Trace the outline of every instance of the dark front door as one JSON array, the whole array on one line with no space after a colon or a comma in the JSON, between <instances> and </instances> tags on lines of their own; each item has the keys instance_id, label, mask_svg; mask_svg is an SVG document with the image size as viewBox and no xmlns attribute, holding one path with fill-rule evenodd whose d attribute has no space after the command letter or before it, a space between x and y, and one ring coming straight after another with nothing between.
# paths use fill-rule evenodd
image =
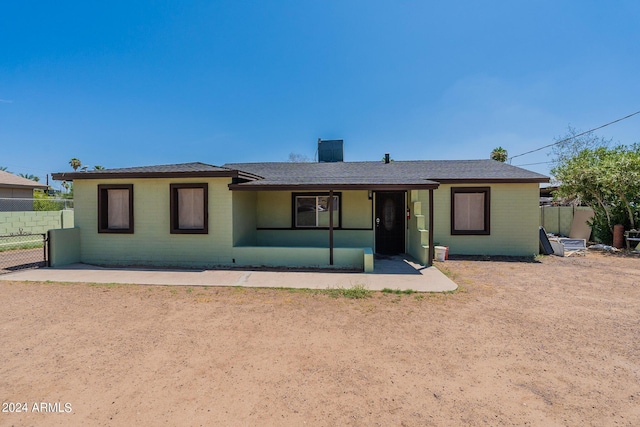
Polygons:
<instances>
[{"instance_id":1,"label":"dark front door","mask_svg":"<svg viewBox=\"0 0 640 427\"><path fill-rule=\"evenodd\" d=\"M405 208L405 192L376 192L375 213L375 223L376 253L391 255L405 252L405 220L404 216Z\"/></svg>"}]
</instances>

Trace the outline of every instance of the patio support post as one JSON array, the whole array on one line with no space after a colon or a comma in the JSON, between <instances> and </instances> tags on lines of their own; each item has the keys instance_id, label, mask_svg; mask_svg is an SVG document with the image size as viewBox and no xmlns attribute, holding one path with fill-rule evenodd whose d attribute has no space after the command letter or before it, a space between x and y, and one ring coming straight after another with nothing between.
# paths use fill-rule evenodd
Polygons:
<instances>
[{"instance_id":1,"label":"patio support post","mask_svg":"<svg viewBox=\"0 0 640 427\"><path fill-rule=\"evenodd\" d=\"M334 265L333 249L334 251L333 232L333 226L334 228L333 219L333 191L334 190L330 189L329 194L329 201L328 205L329 213L329 249L330 265Z\"/></svg>"},{"instance_id":2,"label":"patio support post","mask_svg":"<svg viewBox=\"0 0 640 427\"><path fill-rule=\"evenodd\" d=\"M433 235L434 219L433 217L434 213L434 208L433 203L434 205L433 189L429 189L429 203L428 240L429 249L428 250L428 266L432 266L434 254L434 239Z\"/></svg>"}]
</instances>

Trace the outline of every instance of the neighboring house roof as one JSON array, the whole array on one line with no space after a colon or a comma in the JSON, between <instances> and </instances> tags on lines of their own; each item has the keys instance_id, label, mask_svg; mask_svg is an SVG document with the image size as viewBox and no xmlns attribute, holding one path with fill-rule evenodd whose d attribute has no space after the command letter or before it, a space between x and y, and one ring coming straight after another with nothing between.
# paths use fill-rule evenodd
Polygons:
<instances>
[{"instance_id":1,"label":"neighboring house roof","mask_svg":"<svg viewBox=\"0 0 640 427\"><path fill-rule=\"evenodd\" d=\"M401 186L415 188L436 188L439 183L482 183L491 182L502 183L548 182L549 178L543 175L510 165L492 160L423 160L425 161L359 162L312 163L277 162L273 163L227 163L223 167L240 170L263 177L265 179L232 185L231 189L282 189L315 186L320 187L330 185L336 189L341 184L345 187L362 186Z\"/></svg>"},{"instance_id":2,"label":"neighboring house roof","mask_svg":"<svg viewBox=\"0 0 640 427\"><path fill-rule=\"evenodd\" d=\"M175 164L149 166L84 171L80 172L64 172L52 174L53 179L71 181L75 179L97 179L120 178L145 178L168 177L238 177L248 179L255 179L256 177L243 173L239 171L198 162Z\"/></svg>"},{"instance_id":3,"label":"neighboring house roof","mask_svg":"<svg viewBox=\"0 0 640 427\"><path fill-rule=\"evenodd\" d=\"M49 186L38 183L38 182L21 177L5 171L0 171L0 187L5 188L12 188L35 189L47 189Z\"/></svg>"}]
</instances>

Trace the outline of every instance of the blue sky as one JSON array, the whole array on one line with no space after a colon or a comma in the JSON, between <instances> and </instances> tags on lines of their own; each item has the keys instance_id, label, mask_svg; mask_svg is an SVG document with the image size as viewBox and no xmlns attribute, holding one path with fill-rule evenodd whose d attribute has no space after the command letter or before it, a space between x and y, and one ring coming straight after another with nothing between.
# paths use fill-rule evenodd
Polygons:
<instances>
[{"instance_id":1,"label":"blue sky","mask_svg":"<svg viewBox=\"0 0 640 427\"><path fill-rule=\"evenodd\" d=\"M0 164L15 173L30 173L44 178L46 173L70 170L69 159L75 156L88 166L123 167L198 161L218 165L230 162L286 161L292 151L313 159L318 139L345 139L345 161L378 160L388 151L395 160L487 158L493 147L504 146L512 156L544 145L565 134L569 124L583 131L640 110L640 4L637 0L601 1L409 1L292 0L288 1L163 1L55 2L23 0L0 5ZM624 144L640 142L640 115L603 129L598 134ZM514 166L549 161L548 150L514 159ZM528 169L548 174L549 164L527 165Z\"/></svg>"}]
</instances>

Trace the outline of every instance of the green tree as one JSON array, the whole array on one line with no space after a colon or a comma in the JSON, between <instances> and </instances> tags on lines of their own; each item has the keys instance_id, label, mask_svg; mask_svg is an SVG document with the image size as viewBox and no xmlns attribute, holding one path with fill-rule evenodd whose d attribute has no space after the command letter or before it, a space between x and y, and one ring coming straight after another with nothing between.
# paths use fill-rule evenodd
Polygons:
<instances>
[{"instance_id":1,"label":"green tree","mask_svg":"<svg viewBox=\"0 0 640 427\"><path fill-rule=\"evenodd\" d=\"M33 207L34 211L58 211L64 209L64 203L58 200L54 197L49 196L47 193L41 190L37 190L33 192L34 201L34 205Z\"/></svg>"},{"instance_id":2,"label":"green tree","mask_svg":"<svg viewBox=\"0 0 640 427\"><path fill-rule=\"evenodd\" d=\"M557 196L576 199L582 203L593 208L595 213L593 223L594 233L598 239L609 244L612 240L613 225L620 223L627 228L635 228L640 215L640 145L629 147L620 145L613 148L601 147L583 149L571 157L566 157L558 162L551 172L559 184Z\"/></svg>"},{"instance_id":3,"label":"green tree","mask_svg":"<svg viewBox=\"0 0 640 427\"><path fill-rule=\"evenodd\" d=\"M70 165L74 170L75 171L82 166L82 164L80 160L74 157L69 162Z\"/></svg>"},{"instance_id":4,"label":"green tree","mask_svg":"<svg viewBox=\"0 0 640 427\"><path fill-rule=\"evenodd\" d=\"M62 181L61 186L62 188L61 197L67 199L73 199L73 191L74 193L73 186L73 182L71 181Z\"/></svg>"},{"instance_id":5,"label":"green tree","mask_svg":"<svg viewBox=\"0 0 640 427\"><path fill-rule=\"evenodd\" d=\"M7 167L5 166L0 166L0 171L7 171Z\"/></svg>"},{"instance_id":6,"label":"green tree","mask_svg":"<svg viewBox=\"0 0 640 427\"><path fill-rule=\"evenodd\" d=\"M591 132L583 132L574 128L569 125L567 129L567 133L563 136L555 137L555 143L552 147L553 162L557 165L576 156L582 151L586 149L593 150L603 147L607 147L612 144L612 139L606 139Z\"/></svg>"},{"instance_id":7,"label":"green tree","mask_svg":"<svg viewBox=\"0 0 640 427\"><path fill-rule=\"evenodd\" d=\"M601 179L603 186L607 187L614 196L615 200L626 212L628 216L628 223L632 229L636 229L636 217L640 208L640 146L636 145L634 147L628 148L624 146L619 146L609 150L608 155L604 157L603 169L604 173Z\"/></svg>"},{"instance_id":8,"label":"green tree","mask_svg":"<svg viewBox=\"0 0 640 427\"><path fill-rule=\"evenodd\" d=\"M500 146L494 149L493 149L491 153L490 154L490 158L493 160L501 162L506 162L508 158L508 154L507 150Z\"/></svg>"},{"instance_id":9,"label":"green tree","mask_svg":"<svg viewBox=\"0 0 640 427\"><path fill-rule=\"evenodd\" d=\"M96 165L95 167L94 165L94 170L105 170L105 167L100 165Z\"/></svg>"}]
</instances>

